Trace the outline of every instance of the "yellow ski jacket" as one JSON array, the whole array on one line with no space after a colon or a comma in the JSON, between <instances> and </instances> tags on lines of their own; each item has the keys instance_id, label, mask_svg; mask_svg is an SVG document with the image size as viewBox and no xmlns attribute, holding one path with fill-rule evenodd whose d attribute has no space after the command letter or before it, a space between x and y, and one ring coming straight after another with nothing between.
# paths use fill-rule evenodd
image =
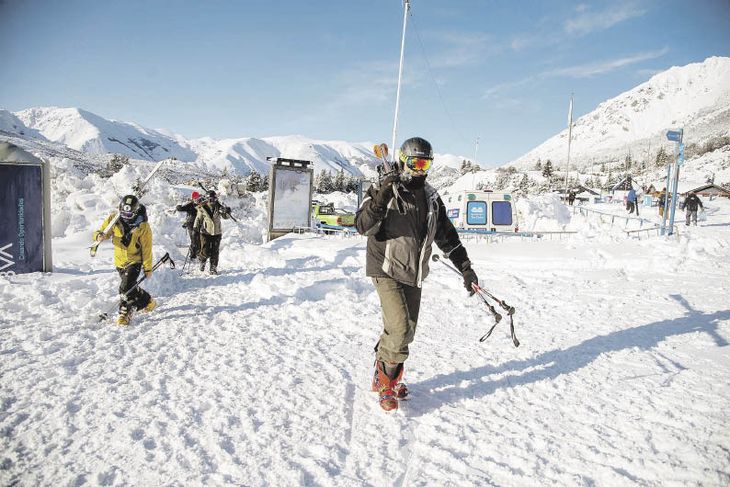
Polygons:
<instances>
[{"instance_id":1,"label":"yellow ski jacket","mask_svg":"<svg viewBox=\"0 0 730 487\"><path fill-rule=\"evenodd\" d=\"M144 271L151 271L153 266L152 259L152 231L146 219L131 229L127 245L125 245L123 240L124 234L124 226L119 220L112 229L112 240L114 247L114 262L116 267L121 268L133 263L142 263ZM113 212L101 225L98 230L94 232L94 240L100 235L111 221L117 215Z\"/></svg>"}]
</instances>

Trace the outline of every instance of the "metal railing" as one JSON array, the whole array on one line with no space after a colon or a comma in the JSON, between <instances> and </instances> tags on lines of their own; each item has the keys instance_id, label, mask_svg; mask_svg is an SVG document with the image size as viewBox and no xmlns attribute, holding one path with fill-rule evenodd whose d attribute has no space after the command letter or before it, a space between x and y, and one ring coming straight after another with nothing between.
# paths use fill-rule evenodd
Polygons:
<instances>
[{"instance_id":1,"label":"metal railing","mask_svg":"<svg viewBox=\"0 0 730 487\"><path fill-rule=\"evenodd\" d=\"M580 206L573 206L573 213L579 212L582 215L586 216L589 214L599 215L600 222L605 224L608 220L613 226L618 221L624 221L624 227L628 226L630 221L639 221L639 227L642 228L645 224L653 226L657 224L644 218L618 215L611 213L587 208Z\"/></svg>"}]
</instances>

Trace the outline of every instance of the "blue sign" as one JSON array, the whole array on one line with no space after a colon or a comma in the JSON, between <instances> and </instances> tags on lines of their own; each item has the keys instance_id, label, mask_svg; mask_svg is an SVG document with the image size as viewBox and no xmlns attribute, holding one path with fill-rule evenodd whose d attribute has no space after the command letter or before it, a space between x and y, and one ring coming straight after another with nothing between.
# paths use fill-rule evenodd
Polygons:
<instances>
[{"instance_id":1,"label":"blue sign","mask_svg":"<svg viewBox=\"0 0 730 487\"><path fill-rule=\"evenodd\" d=\"M0 273L22 273L43 271L44 248L42 167L34 164L0 164Z\"/></svg>"},{"instance_id":2,"label":"blue sign","mask_svg":"<svg viewBox=\"0 0 730 487\"><path fill-rule=\"evenodd\" d=\"M467 204L467 225L487 225L487 206L486 202L482 201L469 201Z\"/></svg>"},{"instance_id":3,"label":"blue sign","mask_svg":"<svg viewBox=\"0 0 730 487\"><path fill-rule=\"evenodd\" d=\"M682 138L682 131L675 131L669 130L671 131L667 131L666 135L668 140L676 142L681 142Z\"/></svg>"},{"instance_id":4,"label":"blue sign","mask_svg":"<svg viewBox=\"0 0 730 487\"><path fill-rule=\"evenodd\" d=\"M447 217L451 219L455 219L459 218L459 216L460 210L457 208L447 209Z\"/></svg>"}]
</instances>

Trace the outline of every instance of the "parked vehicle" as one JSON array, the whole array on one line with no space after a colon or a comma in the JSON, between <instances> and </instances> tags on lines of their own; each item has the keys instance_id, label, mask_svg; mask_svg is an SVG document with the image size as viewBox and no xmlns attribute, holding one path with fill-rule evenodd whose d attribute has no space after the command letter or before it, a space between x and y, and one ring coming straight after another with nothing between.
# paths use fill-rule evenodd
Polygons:
<instances>
[{"instance_id":1,"label":"parked vehicle","mask_svg":"<svg viewBox=\"0 0 730 487\"><path fill-rule=\"evenodd\" d=\"M486 191L461 191L453 194L444 195L442 198L446 207L447 214L458 231L486 231L515 232L519 231L513 199L511 193Z\"/></svg>"},{"instance_id":2,"label":"parked vehicle","mask_svg":"<svg viewBox=\"0 0 730 487\"><path fill-rule=\"evenodd\" d=\"M355 225L355 215L338 208L335 208L333 203L323 203L316 200L312 202L312 220L316 223L333 226L343 226L350 227Z\"/></svg>"}]
</instances>

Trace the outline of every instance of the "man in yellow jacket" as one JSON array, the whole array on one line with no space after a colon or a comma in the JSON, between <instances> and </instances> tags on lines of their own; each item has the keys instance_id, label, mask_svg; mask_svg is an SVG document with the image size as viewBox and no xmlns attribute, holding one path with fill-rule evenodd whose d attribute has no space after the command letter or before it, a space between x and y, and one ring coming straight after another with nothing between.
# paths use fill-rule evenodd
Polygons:
<instances>
[{"instance_id":1,"label":"man in yellow jacket","mask_svg":"<svg viewBox=\"0 0 730 487\"><path fill-rule=\"evenodd\" d=\"M100 241L105 240L111 237L114 247L114 262L121 279L119 287L120 298L119 315L117 323L122 326L128 325L134 310L152 311L156 306L155 300L144 290L135 284L140 273L144 269L145 277L150 278L152 271L152 233L147 218L146 209L134 195L128 195L123 197L119 205L119 218L109 234L104 234L104 230L117 214L112 213L94 234L94 239Z\"/></svg>"}]
</instances>

